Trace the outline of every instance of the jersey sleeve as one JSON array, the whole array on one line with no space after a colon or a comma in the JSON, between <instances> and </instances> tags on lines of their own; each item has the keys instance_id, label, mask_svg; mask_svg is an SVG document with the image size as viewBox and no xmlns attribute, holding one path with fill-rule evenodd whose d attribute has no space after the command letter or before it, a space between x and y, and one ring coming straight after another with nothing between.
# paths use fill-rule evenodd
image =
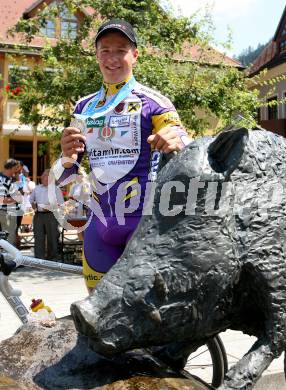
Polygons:
<instances>
[{"instance_id":1,"label":"jersey sleeve","mask_svg":"<svg viewBox=\"0 0 286 390\"><path fill-rule=\"evenodd\" d=\"M149 93L149 101L151 113L152 125L153 125L152 134L155 134L165 127L174 127L175 130L180 138L182 142L185 146L189 144L191 140L183 125L177 112L171 101L159 93L155 92L152 97L152 93Z\"/></svg>"},{"instance_id":2,"label":"jersey sleeve","mask_svg":"<svg viewBox=\"0 0 286 390\"><path fill-rule=\"evenodd\" d=\"M175 110L173 111L168 111L160 114L154 115L152 115L153 133L153 134L156 133L166 126L177 126L182 127L182 124L178 114Z\"/></svg>"}]
</instances>

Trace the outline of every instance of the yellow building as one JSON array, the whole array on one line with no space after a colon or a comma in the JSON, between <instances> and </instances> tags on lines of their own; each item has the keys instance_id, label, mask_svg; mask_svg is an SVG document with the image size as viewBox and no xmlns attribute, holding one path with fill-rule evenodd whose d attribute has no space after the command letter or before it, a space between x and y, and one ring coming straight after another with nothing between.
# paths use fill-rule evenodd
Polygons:
<instances>
[{"instance_id":1,"label":"yellow building","mask_svg":"<svg viewBox=\"0 0 286 390\"><path fill-rule=\"evenodd\" d=\"M41 32L42 36L36 37L28 47L21 44L20 37L16 35L14 37L7 35L7 30L17 23L21 16L33 17L44 3L48 4L53 1L29 0L16 0L10 1L4 0L0 0L0 112L0 171L3 167L3 163L7 158L12 157L21 160L29 167L33 180L37 180L45 168L49 167L50 163L49 152L49 141L46 137L41 135L41 131L35 131L30 125L19 125L19 109L17 104L12 95L17 93L20 83L19 79L15 80L11 70L17 63L17 69L24 72L27 67L31 66L35 63L39 62L39 53L44 43L43 36L50 38L52 42L58 37L71 36L71 34L76 34L77 29L78 19L80 20L81 14L75 16L67 14L55 22L48 22L46 27ZM17 54L16 45L21 45L21 58ZM8 95L6 91L10 91ZM41 153L44 149L45 153Z\"/></svg>"},{"instance_id":2,"label":"yellow building","mask_svg":"<svg viewBox=\"0 0 286 390\"><path fill-rule=\"evenodd\" d=\"M260 86L259 89L261 98L265 100L265 103L275 102L286 98L286 7L285 7L273 38L258 57L256 59L249 70L249 76L252 77L264 70L268 70L263 78L264 80L270 82L270 83ZM285 102L278 104L266 105L266 104L259 109L258 117L260 125L264 128L272 131L286 137L286 104Z\"/></svg>"}]
</instances>

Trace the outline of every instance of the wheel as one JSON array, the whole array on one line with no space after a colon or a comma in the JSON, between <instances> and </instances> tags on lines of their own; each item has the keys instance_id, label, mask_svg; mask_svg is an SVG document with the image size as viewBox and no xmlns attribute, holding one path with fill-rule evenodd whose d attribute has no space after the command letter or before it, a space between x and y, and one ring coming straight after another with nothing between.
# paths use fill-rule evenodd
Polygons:
<instances>
[{"instance_id":1,"label":"wheel","mask_svg":"<svg viewBox=\"0 0 286 390\"><path fill-rule=\"evenodd\" d=\"M228 369L227 357L224 346L220 337L216 336L211 339L204 345L199 348L189 356L187 363L184 369L192 375L198 377L208 384L215 388L219 387L222 384L224 376Z\"/></svg>"}]
</instances>

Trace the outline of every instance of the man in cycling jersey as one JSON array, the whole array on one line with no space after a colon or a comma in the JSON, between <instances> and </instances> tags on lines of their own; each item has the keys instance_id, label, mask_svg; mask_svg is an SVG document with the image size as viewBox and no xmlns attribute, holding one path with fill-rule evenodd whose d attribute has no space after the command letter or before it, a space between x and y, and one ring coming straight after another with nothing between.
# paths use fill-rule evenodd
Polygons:
<instances>
[{"instance_id":1,"label":"man in cycling jersey","mask_svg":"<svg viewBox=\"0 0 286 390\"><path fill-rule=\"evenodd\" d=\"M74 111L75 117L84 124L83 129L71 126L64 130L61 141L62 156L80 162L85 151L88 155L93 175L91 206L95 201L104 215L104 222L94 213L89 224L84 233L84 253L83 266L86 285L90 291L118 259L137 226L142 214L146 186L150 164L151 150L155 149L165 153L181 150L189 141L175 108L169 100L156 91L137 82L133 75L133 67L138 57L137 40L132 26L125 20L113 19L100 26L95 39L97 60L103 77L102 90L78 100ZM61 174L60 181L77 171L78 164L62 159L60 169Z\"/></svg>"}]
</instances>

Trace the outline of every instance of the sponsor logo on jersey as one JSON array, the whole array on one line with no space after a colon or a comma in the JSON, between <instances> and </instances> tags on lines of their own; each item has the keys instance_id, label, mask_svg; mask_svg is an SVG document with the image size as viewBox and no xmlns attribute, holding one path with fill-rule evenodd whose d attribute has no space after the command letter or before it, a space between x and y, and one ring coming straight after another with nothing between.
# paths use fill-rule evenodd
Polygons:
<instances>
[{"instance_id":1,"label":"sponsor logo on jersey","mask_svg":"<svg viewBox=\"0 0 286 390\"><path fill-rule=\"evenodd\" d=\"M125 127L129 126L130 122L130 115L123 115L121 116L111 116L109 120L109 126L112 127Z\"/></svg>"},{"instance_id":2,"label":"sponsor logo on jersey","mask_svg":"<svg viewBox=\"0 0 286 390\"><path fill-rule=\"evenodd\" d=\"M121 134L120 135L121 137L127 134L128 132L128 130L121 130Z\"/></svg>"},{"instance_id":3,"label":"sponsor logo on jersey","mask_svg":"<svg viewBox=\"0 0 286 390\"><path fill-rule=\"evenodd\" d=\"M180 125L181 123L180 119L177 113L173 112L168 112L170 113L166 114L165 113L164 124L168 125L169 124L173 124Z\"/></svg>"},{"instance_id":4,"label":"sponsor logo on jersey","mask_svg":"<svg viewBox=\"0 0 286 390\"><path fill-rule=\"evenodd\" d=\"M125 107L125 103L123 102L119 103L114 109L114 112L118 114L120 114L124 111Z\"/></svg>"},{"instance_id":5,"label":"sponsor logo on jersey","mask_svg":"<svg viewBox=\"0 0 286 390\"><path fill-rule=\"evenodd\" d=\"M160 94L159 92L145 86L141 85L140 85L139 89L145 94L160 105L163 108L173 108L173 106L170 100L166 97Z\"/></svg>"},{"instance_id":6,"label":"sponsor logo on jersey","mask_svg":"<svg viewBox=\"0 0 286 390\"><path fill-rule=\"evenodd\" d=\"M130 113L139 111L140 107L141 107L140 103L134 102L132 102L128 104L128 112L130 112Z\"/></svg>"},{"instance_id":7,"label":"sponsor logo on jersey","mask_svg":"<svg viewBox=\"0 0 286 390\"><path fill-rule=\"evenodd\" d=\"M98 138L104 141L107 141L113 138L115 134L115 129L109 127L105 127L100 129L99 130Z\"/></svg>"},{"instance_id":8,"label":"sponsor logo on jersey","mask_svg":"<svg viewBox=\"0 0 286 390\"><path fill-rule=\"evenodd\" d=\"M87 128L99 128L104 126L105 119L104 115L103 117L101 117L94 119L90 117L86 119L86 122Z\"/></svg>"}]
</instances>

